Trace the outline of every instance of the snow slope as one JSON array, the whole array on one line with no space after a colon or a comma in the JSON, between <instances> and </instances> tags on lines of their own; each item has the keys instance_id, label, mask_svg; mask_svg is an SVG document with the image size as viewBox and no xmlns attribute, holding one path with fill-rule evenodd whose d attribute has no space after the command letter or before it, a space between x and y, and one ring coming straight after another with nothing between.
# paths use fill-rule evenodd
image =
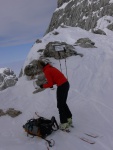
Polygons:
<instances>
[{"instance_id":1,"label":"snow slope","mask_svg":"<svg viewBox=\"0 0 113 150\"><path fill-rule=\"evenodd\" d=\"M73 116L73 123L75 128L71 129L72 133L65 133L61 131L54 132L52 135L48 136L48 139L55 139L55 146L49 149L52 150L92 150L113 150L113 91L112 93L113 86L113 71L112 67L113 61L113 32L105 28L104 30L107 35L97 35L81 29L79 28L69 27L67 28L60 28L53 30L60 33L57 35L53 35L52 32L47 34L46 36L41 39L43 43L35 44L34 45L31 50L26 59L24 66L26 65L34 59L38 59L39 55L38 50L44 48L47 43L51 41L64 41L70 44L74 44L79 38L88 37L95 43L96 48L81 48L77 46L75 47L76 51L84 54L84 57L74 56L67 58L67 67L68 77L70 84L70 89L68 97L68 104L72 112ZM0 117L0 150L14 150L12 149L21 150L46 150L47 148L44 140L36 137L34 138L27 137L22 127L28 119L35 117L35 110L41 115L49 119L54 115L59 123L59 118L58 111L56 105L56 86L54 86L55 90L47 89L37 94L32 94L34 88L32 82L34 81L28 81L24 75L13 88L11 87L1 92L0 93L0 108L4 110L4 111L12 107L21 111L22 111L22 114L16 118L12 118L8 116L4 116ZM93 145L91 145L79 139L79 137L86 137L97 142ZM85 135L84 136L84 132L90 132L99 135L99 138L94 139ZM52 58L51 57L51 61L54 66L60 69L59 61ZM66 75L65 60L61 60L62 68L64 74Z\"/></svg>"}]
</instances>

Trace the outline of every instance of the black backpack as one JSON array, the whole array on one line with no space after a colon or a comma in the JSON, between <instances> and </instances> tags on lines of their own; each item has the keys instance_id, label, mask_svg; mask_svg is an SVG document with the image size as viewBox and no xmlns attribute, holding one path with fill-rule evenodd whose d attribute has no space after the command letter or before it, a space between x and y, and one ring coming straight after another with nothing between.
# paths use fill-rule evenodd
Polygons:
<instances>
[{"instance_id":1,"label":"black backpack","mask_svg":"<svg viewBox=\"0 0 113 150\"><path fill-rule=\"evenodd\" d=\"M58 130L59 128L59 127L56 120L54 116L50 119L52 120L45 119L47 118L40 117L37 119L32 119L28 120L26 124L24 125L23 126L23 127L25 131L26 133L27 131L27 135L32 135L34 138L34 136L38 136L44 139L54 131Z\"/></svg>"}]
</instances>

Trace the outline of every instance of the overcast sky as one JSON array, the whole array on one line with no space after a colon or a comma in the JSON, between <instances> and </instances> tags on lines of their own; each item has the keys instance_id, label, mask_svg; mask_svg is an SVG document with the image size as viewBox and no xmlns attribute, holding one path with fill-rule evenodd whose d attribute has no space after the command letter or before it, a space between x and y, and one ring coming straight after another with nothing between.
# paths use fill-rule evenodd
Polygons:
<instances>
[{"instance_id":1,"label":"overcast sky","mask_svg":"<svg viewBox=\"0 0 113 150\"><path fill-rule=\"evenodd\" d=\"M41 38L44 34L49 25L52 15L55 10L57 6L57 0L0 0L0 64L11 62L18 60L17 61L25 59L25 58L36 39Z\"/></svg>"}]
</instances>

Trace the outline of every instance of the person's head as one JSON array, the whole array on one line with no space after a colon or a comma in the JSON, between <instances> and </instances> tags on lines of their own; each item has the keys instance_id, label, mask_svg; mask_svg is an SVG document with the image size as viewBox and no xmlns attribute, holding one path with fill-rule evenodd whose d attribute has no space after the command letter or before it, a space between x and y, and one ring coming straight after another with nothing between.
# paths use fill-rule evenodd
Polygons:
<instances>
[{"instance_id":1,"label":"person's head","mask_svg":"<svg viewBox=\"0 0 113 150\"><path fill-rule=\"evenodd\" d=\"M38 64L37 64L39 69L43 69L46 65L46 63L44 61L40 60L38 60Z\"/></svg>"},{"instance_id":2,"label":"person's head","mask_svg":"<svg viewBox=\"0 0 113 150\"><path fill-rule=\"evenodd\" d=\"M28 76L33 76L37 74L37 66L35 65L27 65L24 70L24 74Z\"/></svg>"}]
</instances>

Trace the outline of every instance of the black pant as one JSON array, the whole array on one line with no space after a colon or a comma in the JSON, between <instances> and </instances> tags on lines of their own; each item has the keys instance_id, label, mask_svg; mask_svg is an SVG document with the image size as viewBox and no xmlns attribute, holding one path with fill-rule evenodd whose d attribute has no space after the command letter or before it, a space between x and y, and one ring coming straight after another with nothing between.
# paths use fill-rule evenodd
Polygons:
<instances>
[{"instance_id":1,"label":"black pant","mask_svg":"<svg viewBox=\"0 0 113 150\"><path fill-rule=\"evenodd\" d=\"M60 86L58 86L57 91L57 107L59 111L60 117L60 122L62 123L66 123L67 122L67 118L71 118L72 116L71 111L69 109L68 105L66 103L67 98L69 89L69 82L68 81L66 82Z\"/></svg>"}]
</instances>

